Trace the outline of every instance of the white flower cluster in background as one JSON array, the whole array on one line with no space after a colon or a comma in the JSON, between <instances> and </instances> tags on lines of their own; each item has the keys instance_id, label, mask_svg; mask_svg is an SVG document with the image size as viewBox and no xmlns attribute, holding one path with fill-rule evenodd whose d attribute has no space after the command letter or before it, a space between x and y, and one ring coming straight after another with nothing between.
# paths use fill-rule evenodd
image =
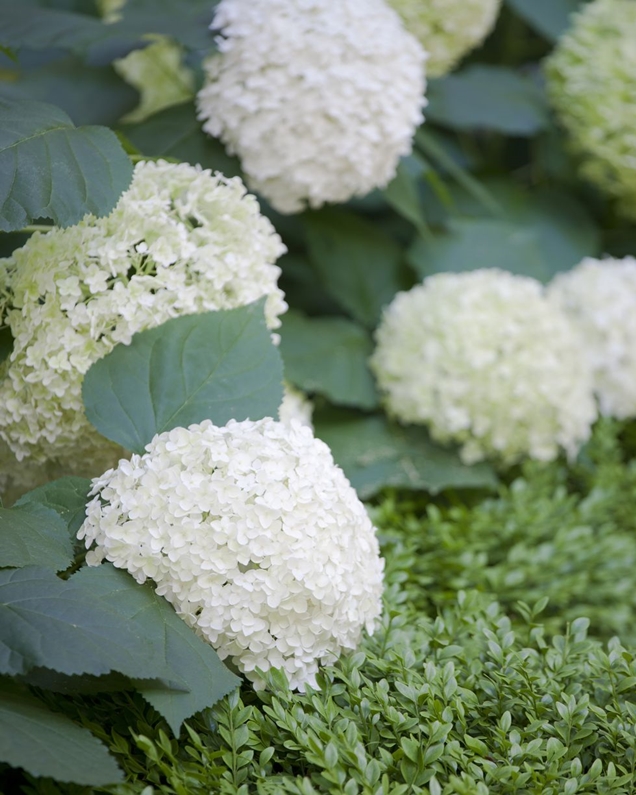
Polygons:
<instances>
[{"instance_id":1,"label":"white flower cluster in background","mask_svg":"<svg viewBox=\"0 0 636 795\"><path fill-rule=\"evenodd\" d=\"M383 565L374 529L364 507L341 470L335 465L328 447L298 422L289 426L271 419L230 423L218 428L208 421L155 436L143 456L136 455L94 481L86 519L77 536L94 549L87 554L88 565L98 565L104 558L131 573L139 583L150 577L187 623L207 639L223 659L228 657L259 686L256 669L283 668L293 689L314 683L318 665L333 662L342 651L357 648L363 628L372 633L381 611Z\"/></svg>"},{"instance_id":2,"label":"white flower cluster in background","mask_svg":"<svg viewBox=\"0 0 636 795\"><path fill-rule=\"evenodd\" d=\"M404 23L406 29L418 39L429 56L426 66L428 77L440 77L450 71L464 55L481 44L493 28L500 9L501 0L388 0L389 4L397 11Z\"/></svg>"},{"instance_id":3,"label":"white flower cluster in background","mask_svg":"<svg viewBox=\"0 0 636 795\"><path fill-rule=\"evenodd\" d=\"M312 403L303 392L286 382L284 386L283 400L279 408L279 418L281 422L289 425L295 420L308 427L313 429L312 419L314 407Z\"/></svg>"},{"instance_id":4,"label":"white flower cluster in background","mask_svg":"<svg viewBox=\"0 0 636 795\"><path fill-rule=\"evenodd\" d=\"M581 174L618 201L618 207L627 217L636 218L636 4L631 0L595 0L581 6L581 11L574 15L572 28L560 40L552 56L547 60L546 70L548 94L561 122L569 133L572 147L581 158Z\"/></svg>"},{"instance_id":5,"label":"white flower cluster in background","mask_svg":"<svg viewBox=\"0 0 636 795\"><path fill-rule=\"evenodd\" d=\"M377 347L370 361L390 413L403 422L427 424L433 437L443 442L453 441L462 445L461 457L468 464L492 456L509 465L527 455L540 460L552 460L562 447L571 457L588 437L596 415L591 378L581 342L564 313L549 301L540 282L496 269L485 269L462 273L445 273L431 276L410 291L398 294L387 309L376 333Z\"/></svg>"},{"instance_id":6,"label":"white flower cluster in background","mask_svg":"<svg viewBox=\"0 0 636 795\"><path fill-rule=\"evenodd\" d=\"M94 474L114 464L122 451L94 432L84 415L81 392L83 377L91 365L119 343L129 344L133 335L177 316L242 306L267 295L265 310L268 328L277 328L286 305L277 281L281 270L273 263L285 248L269 221L260 214L258 204L238 178L230 179L185 164L173 165L161 161L137 164L131 186L108 217L98 219L88 216L76 226L35 235L9 258L0 261L0 282L8 280L10 295L0 322L9 326L14 338L13 353L0 367L0 437L19 460L29 458L35 463L58 462L71 474Z\"/></svg>"},{"instance_id":7,"label":"white flower cluster in background","mask_svg":"<svg viewBox=\"0 0 636 795\"><path fill-rule=\"evenodd\" d=\"M636 259L628 257L622 260L612 259L599 260L587 258L571 271L555 276L549 288L549 295L570 316L580 337L580 343L592 368L595 390L602 414L620 419L636 416Z\"/></svg>"},{"instance_id":8,"label":"white flower cluster in background","mask_svg":"<svg viewBox=\"0 0 636 795\"><path fill-rule=\"evenodd\" d=\"M206 60L207 82L198 94L198 110L206 132L223 140L230 152L239 156L250 187L264 195L279 212L293 213L328 202L342 202L387 184L393 178L400 157L410 152L412 136L422 120L425 54L416 39L405 31L397 14L381 0L223 0L218 4L212 27L221 31L219 53Z\"/></svg>"},{"instance_id":9,"label":"white flower cluster in background","mask_svg":"<svg viewBox=\"0 0 636 795\"><path fill-rule=\"evenodd\" d=\"M140 92L139 105L123 119L127 122L139 122L165 108L187 101L193 97L195 79L193 71L183 64L183 49L175 42L164 36L156 36L151 44L142 49L134 50L125 57L114 62L113 67L124 80Z\"/></svg>"}]
</instances>

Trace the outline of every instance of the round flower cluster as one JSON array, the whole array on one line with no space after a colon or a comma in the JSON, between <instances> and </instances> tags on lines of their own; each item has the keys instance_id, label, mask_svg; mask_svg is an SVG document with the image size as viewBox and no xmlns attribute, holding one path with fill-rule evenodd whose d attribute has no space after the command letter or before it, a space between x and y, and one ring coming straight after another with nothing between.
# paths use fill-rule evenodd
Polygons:
<instances>
[{"instance_id":1,"label":"round flower cluster","mask_svg":"<svg viewBox=\"0 0 636 795\"><path fill-rule=\"evenodd\" d=\"M549 287L549 295L571 318L581 339L580 345L587 357L593 372L594 386L602 414L622 419L636 416L636 259L629 257L622 260L611 259L601 260L587 258L571 271L557 275Z\"/></svg>"},{"instance_id":2,"label":"round flower cluster","mask_svg":"<svg viewBox=\"0 0 636 795\"><path fill-rule=\"evenodd\" d=\"M298 390L289 383L284 383L284 391L283 400L279 408L279 418L281 422L289 425L295 420L308 427L313 428L312 418L314 408L313 404L302 391Z\"/></svg>"},{"instance_id":3,"label":"round flower cluster","mask_svg":"<svg viewBox=\"0 0 636 795\"><path fill-rule=\"evenodd\" d=\"M562 447L571 456L588 437L596 415L590 372L579 339L564 313L547 299L539 282L495 269L461 273L436 274L408 292L399 293L386 310L377 332L377 348L370 361L384 395L388 411L401 421L428 424L433 437L441 441L455 441L463 445L461 453L464 462L471 463L492 455L508 465L527 455L540 460L552 460Z\"/></svg>"},{"instance_id":4,"label":"round flower cluster","mask_svg":"<svg viewBox=\"0 0 636 795\"><path fill-rule=\"evenodd\" d=\"M140 93L140 101L137 107L125 116L125 122L140 122L158 111L191 99L194 94L194 73L183 64L183 50L179 45L166 37L158 36L147 47L133 51L123 58L114 62L113 66L120 76Z\"/></svg>"},{"instance_id":5,"label":"round flower cluster","mask_svg":"<svg viewBox=\"0 0 636 795\"><path fill-rule=\"evenodd\" d=\"M107 354L118 343L129 344L134 333L157 326L173 317L211 310L234 308L267 296L265 311L269 328L276 328L287 305L276 281L281 270L272 263L285 249L269 221L260 214L258 204L237 178L229 180L186 164L175 165L161 162L137 164L132 183L110 216L98 219L88 216L75 226L35 235L9 258L0 261L0 284L4 278L10 284L0 325L9 325L14 338L13 352L0 368L0 437L19 459L30 457L33 463L62 462L69 473L94 474L115 463L122 451L99 436L84 417L81 390L83 377L93 362Z\"/></svg>"},{"instance_id":6,"label":"round flower cluster","mask_svg":"<svg viewBox=\"0 0 636 795\"><path fill-rule=\"evenodd\" d=\"M425 54L416 39L404 30L397 14L381 0L220 0L212 26L222 32L218 53L206 61L207 82L198 95L199 117L205 121L203 130L222 139L230 151L239 156L251 187L261 193L281 213L292 213L328 202L342 202L387 184L393 178L400 157L410 152L413 133L422 120Z\"/></svg>"},{"instance_id":7,"label":"round flower cluster","mask_svg":"<svg viewBox=\"0 0 636 795\"><path fill-rule=\"evenodd\" d=\"M636 219L636 4L631 0L593 0L573 17L573 27L561 40L546 64L548 93L560 119L570 136L573 149L581 156L581 174L618 201L619 208L626 215Z\"/></svg>"},{"instance_id":8,"label":"round flower cluster","mask_svg":"<svg viewBox=\"0 0 636 795\"><path fill-rule=\"evenodd\" d=\"M428 77L439 77L450 71L465 54L481 44L493 27L499 12L501 0L388 0L389 4L396 10L404 22L405 28L420 41L429 57L426 65Z\"/></svg>"},{"instance_id":9,"label":"round flower cluster","mask_svg":"<svg viewBox=\"0 0 636 795\"><path fill-rule=\"evenodd\" d=\"M371 633L381 612L383 565L374 529L361 502L341 470L334 464L329 448L300 423L288 425L269 419L229 423L219 428L208 421L155 436L142 456L136 455L94 481L87 517L77 536L96 548L87 554L88 565L97 565L105 558L143 583L148 577L156 582L157 592L173 604L181 616L215 647L221 658L229 658L259 686L258 668L283 667L294 689L314 683L318 665L333 662L341 651L356 649L364 626Z\"/></svg>"}]
</instances>

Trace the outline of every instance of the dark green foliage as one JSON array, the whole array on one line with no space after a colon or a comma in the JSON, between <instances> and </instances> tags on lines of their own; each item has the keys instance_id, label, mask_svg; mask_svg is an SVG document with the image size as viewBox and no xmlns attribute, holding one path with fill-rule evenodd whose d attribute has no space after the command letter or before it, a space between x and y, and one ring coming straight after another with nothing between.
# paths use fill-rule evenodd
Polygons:
<instances>
[{"instance_id":1,"label":"dark green foliage","mask_svg":"<svg viewBox=\"0 0 636 795\"><path fill-rule=\"evenodd\" d=\"M510 135L534 135L548 125L547 105L543 92L531 78L520 74L510 68L482 65L472 65L461 71L431 81L428 99L427 115L434 121L457 130L476 129L480 128L493 130Z\"/></svg>"},{"instance_id":2,"label":"dark green foliage","mask_svg":"<svg viewBox=\"0 0 636 795\"><path fill-rule=\"evenodd\" d=\"M188 102L160 111L139 124L120 124L120 129L126 139L134 145L141 154L151 157L172 158L221 172L227 177L240 175L240 167L237 159L228 155L220 142L204 133L193 104Z\"/></svg>"},{"instance_id":3,"label":"dark green foliage","mask_svg":"<svg viewBox=\"0 0 636 795\"><path fill-rule=\"evenodd\" d=\"M372 340L367 331L355 322L342 318L323 317L319 318L309 318L296 311L289 311L282 317L281 340L281 351L284 362L286 378L303 389L325 395L335 403L367 409L375 408L378 404L374 381L368 367L368 359L373 350Z\"/></svg>"},{"instance_id":4,"label":"dark green foliage","mask_svg":"<svg viewBox=\"0 0 636 795\"><path fill-rule=\"evenodd\" d=\"M373 495L386 486L425 490L433 495L447 488L481 489L490 490L496 487L497 479L492 468L484 462L470 467L462 464L456 452L433 443L425 430L417 427L406 428L390 421L383 415L378 414L370 416L343 410L331 410L315 413L314 422L316 435L321 438L330 446L335 460L343 469L360 496L365 499Z\"/></svg>"},{"instance_id":5,"label":"dark green foliage","mask_svg":"<svg viewBox=\"0 0 636 795\"><path fill-rule=\"evenodd\" d=\"M334 210L324 210L316 213L308 213L305 218L308 252L319 280L335 301L357 321L371 328L376 326L380 318L382 308L391 301L397 291L402 288L402 249L391 238L369 222L351 213Z\"/></svg>"},{"instance_id":6,"label":"dark green foliage","mask_svg":"<svg viewBox=\"0 0 636 795\"><path fill-rule=\"evenodd\" d=\"M155 434L210 419L219 426L233 418L239 420L276 416L283 396L281 359L264 322L264 299L245 307L174 318L155 328L137 333L129 346L118 346L90 368L83 382L83 395L87 417L104 436L137 453L142 453Z\"/></svg>"},{"instance_id":7,"label":"dark green foliage","mask_svg":"<svg viewBox=\"0 0 636 795\"><path fill-rule=\"evenodd\" d=\"M43 566L57 572L68 568L73 560L73 547L66 523L55 511L40 504L32 503L19 508L10 509L0 508L0 567L22 567L31 565Z\"/></svg>"},{"instance_id":8,"label":"dark green foliage","mask_svg":"<svg viewBox=\"0 0 636 795\"><path fill-rule=\"evenodd\" d=\"M111 211L122 193L129 185L132 175L132 165L113 132L103 127L75 127L70 118L60 109L46 103L28 100L0 99L0 231L16 230L39 218L50 218L61 227L76 223L88 212L101 217Z\"/></svg>"},{"instance_id":9,"label":"dark green foliage","mask_svg":"<svg viewBox=\"0 0 636 795\"><path fill-rule=\"evenodd\" d=\"M54 510L66 524L70 535L75 536L85 517L85 509L91 484L90 480L78 477L65 477L48 483L25 494L17 501L14 507L29 507L37 504Z\"/></svg>"},{"instance_id":10,"label":"dark green foliage","mask_svg":"<svg viewBox=\"0 0 636 795\"><path fill-rule=\"evenodd\" d=\"M122 773L104 745L86 729L79 726L65 716L49 710L25 688L8 679L0 676L0 761L9 763L13 766L25 768L35 775L53 777L59 781L93 785L105 785L123 780Z\"/></svg>"}]
</instances>

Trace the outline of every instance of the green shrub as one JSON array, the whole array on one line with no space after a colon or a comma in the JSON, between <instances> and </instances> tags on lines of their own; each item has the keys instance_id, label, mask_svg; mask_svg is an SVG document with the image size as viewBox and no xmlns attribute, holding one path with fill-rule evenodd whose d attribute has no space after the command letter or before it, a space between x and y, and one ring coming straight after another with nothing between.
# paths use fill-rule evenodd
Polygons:
<instances>
[{"instance_id":1,"label":"green shrub","mask_svg":"<svg viewBox=\"0 0 636 795\"><path fill-rule=\"evenodd\" d=\"M546 596L549 600L544 617L547 632L563 632L566 623L583 614L591 620L590 634L606 639L616 634L631 645L636 639L636 592L633 573L636 568L636 468L622 462L617 423L601 423L580 462L570 470L562 465L526 465L521 476L502 489L497 497L472 508L462 503L448 508L392 496L378 506L374 517L385 537L385 555L391 555L395 544L404 543L415 558L404 585L413 606L433 615L438 607L454 602L458 589L477 589L499 600L505 611L521 600L532 603Z\"/></svg>"}]
</instances>

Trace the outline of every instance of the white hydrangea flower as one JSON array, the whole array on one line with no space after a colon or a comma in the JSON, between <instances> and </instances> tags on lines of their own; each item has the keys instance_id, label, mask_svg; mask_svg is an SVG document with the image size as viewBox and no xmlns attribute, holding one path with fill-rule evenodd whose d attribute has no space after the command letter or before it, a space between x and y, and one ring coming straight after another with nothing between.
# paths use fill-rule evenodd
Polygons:
<instances>
[{"instance_id":1,"label":"white hydrangea flower","mask_svg":"<svg viewBox=\"0 0 636 795\"><path fill-rule=\"evenodd\" d=\"M140 92L140 101L137 107L125 116L124 122L140 122L161 110L186 101L194 96L194 72L183 64L183 49L175 42L164 36L155 36L153 43L142 49L134 50L125 57L114 62L113 67L124 80Z\"/></svg>"},{"instance_id":2,"label":"white hydrangea flower","mask_svg":"<svg viewBox=\"0 0 636 795\"><path fill-rule=\"evenodd\" d=\"M526 455L543 461L555 458L562 447L571 457L588 437L596 415L591 378L579 338L563 312L548 300L539 282L496 269L484 269L470 272L435 274L408 292L399 293L385 312L376 334L377 346L371 360L389 412L402 422L428 424L433 437L443 442L455 441L462 445L461 456L467 464L492 456L510 465Z\"/></svg>"},{"instance_id":3,"label":"white hydrangea flower","mask_svg":"<svg viewBox=\"0 0 636 795\"><path fill-rule=\"evenodd\" d=\"M549 296L568 314L575 325L581 340L581 346L588 359L593 372L594 386L602 414L621 419L636 416L636 258L627 257L621 260L608 258L604 260L587 258L571 271L557 275L549 286Z\"/></svg>"},{"instance_id":4,"label":"white hydrangea flower","mask_svg":"<svg viewBox=\"0 0 636 795\"><path fill-rule=\"evenodd\" d=\"M553 54L546 62L546 70L548 94L561 122L569 134L573 150L581 157L581 174L618 201L619 208L627 217L636 218L636 4L631 0L594 0L581 6L581 11L574 15L572 27L560 40Z\"/></svg>"},{"instance_id":5,"label":"white hydrangea flower","mask_svg":"<svg viewBox=\"0 0 636 795\"><path fill-rule=\"evenodd\" d=\"M396 10L402 19L406 29L420 41L429 56L427 63L427 73L429 77L439 77L450 71L464 55L481 44L493 28L501 6L501 0L388 0L389 4Z\"/></svg>"},{"instance_id":6,"label":"white hydrangea flower","mask_svg":"<svg viewBox=\"0 0 636 795\"><path fill-rule=\"evenodd\" d=\"M129 344L133 335L177 316L241 306L266 296L266 321L271 330L281 325L278 316L287 309L282 291L276 286L280 270L274 263L285 248L269 221L260 214L256 198L247 194L240 178L228 179L186 164L175 165L160 161L137 164L131 186L108 217L98 219L88 216L75 226L34 235L8 259L0 260L0 273L9 278L11 295L1 322L10 326L15 342L11 356L0 368L0 437L20 460L28 457L35 463L62 462L70 474L94 474L117 463L121 449L105 441L89 424L84 415L81 393L83 377L91 365L119 343Z\"/></svg>"},{"instance_id":7,"label":"white hydrangea flower","mask_svg":"<svg viewBox=\"0 0 636 795\"><path fill-rule=\"evenodd\" d=\"M371 633L381 612L383 565L374 529L364 507L342 471L335 465L328 447L300 423L285 424L268 419L230 423L218 428L209 421L157 435L141 457L136 455L94 481L85 521L77 536L93 549L87 554L88 565L98 565L104 558L131 573L140 584L150 577L187 623L211 643L223 659L228 657L252 680L260 684L255 668L283 667L294 689L314 682L319 665L334 661L341 651L356 649L363 627Z\"/></svg>"},{"instance_id":8,"label":"white hydrangea flower","mask_svg":"<svg viewBox=\"0 0 636 795\"><path fill-rule=\"evenodd\" d=\"M308 427L313 429L312 419L314 407L312 403L303 392L286 382L284 385L284 391L283 400L279 408L279 420L285 424L289 425L295 420Z\"/></svg>"},{"instance_id":9,"label":"white hydrangea flower","mask_svg":"<svg viewBox=\"0 0 636 795\"><path fill-rule=\"evenodd\" d=\"M425 54L416 39L404 30L397 14L381 0L220 0L211 27L222 31L218 52L204 63L208 80L198 95L199 117L205 121L203 130L224 140L230 152L239 156L251 187L265 196L280 213L293 213L328 202L342 202L387 184L393 178L400 157L410 152L413 133L422 120Z\"/></svg>"}]
</instances>

